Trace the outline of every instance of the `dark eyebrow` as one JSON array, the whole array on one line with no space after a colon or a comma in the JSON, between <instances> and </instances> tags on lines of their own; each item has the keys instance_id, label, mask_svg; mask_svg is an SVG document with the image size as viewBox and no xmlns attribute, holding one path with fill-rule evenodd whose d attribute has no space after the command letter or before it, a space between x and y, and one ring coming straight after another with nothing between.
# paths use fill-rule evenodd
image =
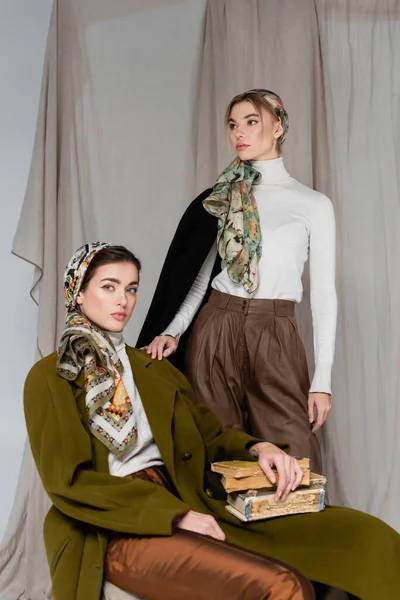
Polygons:
<instances>
[{"instance_id":1,"label":"dark eyebrow","mask_svg":"<svg viewBox=\"0 0 400 600\"><path fill-rule=\"evenodd\" d=\"M251 113L247 115L242 118L246 119L250 117L255 117L259 118L259 114L255 113ZM228 122L231 122L236 123L236 122L233 118L229 118Z\"/></svg>"},{"instance_id":2,"label":"dark eyebrow","mask_svg":"<svg viewBox=\"0 0 400 600\"><path fill-rule=\"evenodd\" d=\"M109 281L114 283L121 284L121 281L115 278L109 277L101 279L101 282L105 281ZM129 286L134 285L138 285L139 282L137 281L132 281L127 285Z\"/></svg>"}]
</instances>

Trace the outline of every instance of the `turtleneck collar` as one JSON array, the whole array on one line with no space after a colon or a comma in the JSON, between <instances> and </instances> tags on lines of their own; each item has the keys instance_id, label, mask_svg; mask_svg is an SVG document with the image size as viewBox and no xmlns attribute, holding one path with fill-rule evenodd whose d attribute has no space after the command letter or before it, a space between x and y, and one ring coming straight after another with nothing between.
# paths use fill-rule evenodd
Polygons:
<instances>
[{"instance_id":1,"label":"turtleneck collar","mask_svg":"<svg viewBox=\"0 0 400 600\"><path fill-rule=\"evenodd\" d=\"M123 336L123 332L110 332L108 331L106 332L110 339L117 353L123 348L125 347L125 342Z\"/></svg>"},{"instance_id":2,"label":"turtleneck collar","mask_svg":"<svg viewBox=\"0 0 400 600\"><path fill-rule=\"evenodd\" d=\"M290 174L289 174L284 165L283 159L284 158L280 157L275 159L259 161L252 161L251 164L257 171L261 173L262 177L258 185L267 184L277 183L285 181L291 178ZM257 185L256 183L253 185Z\"/></svg>"}]
</instances>

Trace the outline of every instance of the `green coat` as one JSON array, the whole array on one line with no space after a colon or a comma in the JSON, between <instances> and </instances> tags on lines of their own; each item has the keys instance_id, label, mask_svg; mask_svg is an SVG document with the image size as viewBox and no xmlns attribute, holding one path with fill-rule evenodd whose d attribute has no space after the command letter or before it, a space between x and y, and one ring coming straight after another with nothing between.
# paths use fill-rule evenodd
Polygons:
<instances>
[{"instance_id":1,"label":"green coat","mask_svg":"<svg viewBox=\"0 0 400 600\"><path fill-rule=\"evenodd\" d=\"M104 561L109 531L130 534L168 536L172 533L171 522L175 516L190 509L213 515L224 531L229 542L289 563L309 578L347 590L365 600L398 600L400 594L400 535L379 520L350 509L329 507L323 513L293 516L255 523L242 524L225 510L223 501L210 498L203 489L205 463L226 458L251 458L244 446L255 439L240 431L221 432L220 422L211 410L194 405L191 388L184 376L166 361L154 361L143 352L127 347L134 376L156 443L181 499L151 482L116 477L109 474L107 448L89 433L84 397L83 374L73 385L56 374L56 355L52 354L34 365L26 380L24 398L26 422L34 458L45 488L53 504L45 520L44 537L52 581L54 600L100 600Z\"/></svg>"}]
</instances>

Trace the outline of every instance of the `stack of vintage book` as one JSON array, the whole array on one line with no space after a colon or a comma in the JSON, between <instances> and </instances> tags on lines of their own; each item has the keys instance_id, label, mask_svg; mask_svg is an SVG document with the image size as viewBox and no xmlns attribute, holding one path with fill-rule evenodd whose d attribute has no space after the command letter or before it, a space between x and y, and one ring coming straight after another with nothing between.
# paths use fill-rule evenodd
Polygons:
<instances>
[{"instance_id":1,"label":"stack of vintage book","mask_svg":"<svg viewBox=\"0 0 400 600\"><path fill-rule=\"evenodd\" d=\"M310 472L309 459L303 458L297 459L303 471L303 478L299 487L294 491L290 493L284 502L278 501L274 498L278 481L274 485L263 472L256 461L230 461L216 462L212 464L212 471L221 474L221 481L227 493L227 510L243 521L252 521L281 516L322 511L325 506L325 493L326 477Z\"/></svg>"}]
</instances>

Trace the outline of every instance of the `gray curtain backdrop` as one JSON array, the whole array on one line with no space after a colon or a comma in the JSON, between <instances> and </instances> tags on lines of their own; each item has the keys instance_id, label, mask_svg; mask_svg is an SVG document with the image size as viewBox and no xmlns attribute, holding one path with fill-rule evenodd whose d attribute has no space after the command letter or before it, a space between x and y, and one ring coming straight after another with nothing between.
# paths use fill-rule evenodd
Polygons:
<instances>
[{"instance_id":1,"label":"gray curtain backdrop","mask_svg":"<svg viewBox=\"0 0 400 600\"><path fill-rule=\"evenodd\" d=\"M55 0L49 30L36 135L26 195L12 251L35 267L31 293L39 308L37 338L38 358L54 351L63 326L64 306L62 282L65 265L74 250L89 239L101 239L126 245L139 255L144 265L137 309L126 334L127 341L134 344L153 292L160 268L177 223L194 192L194 107L199 74L206 1L152 0L140 1L124 0L114 3L104 0ZM27 444L14 507L7 531L0 547L0 600L41 600L52 596L42 537L42 524L49 505Z\"/></svg>"},{"instance_id":2,"label":"gray curtain backdrop","mask_svg":"<svg viewBox=\"0 0 400 600\"><path fill-rule=\"evenodd\" d=\"M326 91L331 107L331 138L334 154L337 193L335 205L338 224L338 274L339 318L336 355L333 378L334 391L333 410L323 434L330 501L361 509L378 516L400 531L399 501L400 497L400 454L397 447L400 434L400 277L399 273L400 237L400 0L316 0Z\"/></svg>"},{"instance_id":3,"label":"gray curtain backdrop","mask_svg":"<svg viewBox=\"0 0 400 600\"><path fill-rule=\"evenodd\" d=\"M282 97L290 117L290 132L284 147L285 163L292 174L307 185L315 187L327 194L332 195L333 170L330 161L327 128L327 111L323 79L318 26L314 0L245 0L220 0L208 2L198 105L198 116L196 168L196 184L199 191L215 180L217 175L234 155L233 150L229 149L223 119L226 106L234 95L254 87L271 89Z\"/></svg>"},{"instance_id":4,"label":"gray curtain backdrop","mask_svg":"<svg viewBox=\"0 0 400 600\"><path fill-rule=\"evenodd\" d=\"M267 87L283 96L291 118L291 130L284 151L286 166L296 178L333 198L338 224L338 284L340 315L335 367L333 409L323 434L330 500L377 514L400 531L400 520L396 506L399 496L399 458L395 443L399 433L400 281L396 267L400 249L399 191L400 9L398 0L226 0L149 1L57 0L54 4L45 63L37 133L26 197L12 251L36 267L32 295L39 304L38 356L53 352L63 324L62 272L71 252L84 241L101 238L127 245L138 253L144 264L139 307L127 337L133 343L147 308L171 237L181 213L197 191L212 184L219 170L231 159L223 127L224 108L232 96L251 87ZM0 600L37 600L50 597L49 577L41 539L42 525L48 502L26 447L14 512L0 551ZM305 345L310 349L312 337L308 304L308 282L305 274L305 297L299 312Z\"/></svg>"}]
</instances>

